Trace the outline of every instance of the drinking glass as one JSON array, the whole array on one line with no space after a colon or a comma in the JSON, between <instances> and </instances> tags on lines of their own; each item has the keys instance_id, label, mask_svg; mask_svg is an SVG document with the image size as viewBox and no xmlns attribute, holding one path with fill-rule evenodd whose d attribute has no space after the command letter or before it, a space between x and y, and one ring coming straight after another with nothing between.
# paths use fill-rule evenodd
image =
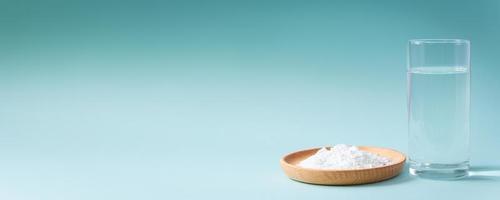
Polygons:
<instances>
[{"instance_id":1,"label":"drinking glass","mask_svg":"<svg viewBox=\"0 0 500 200\"><path fill-rule=\"evenodd\" d=\"M467 176L469 167L469 146L470 124L469 118L470 108L470 41L461 39L415 39L409 41L407 74L408 86L408 120L409 156L410 174L422 177L444 179L455 179Z\"/></svg>"}]
</instances>

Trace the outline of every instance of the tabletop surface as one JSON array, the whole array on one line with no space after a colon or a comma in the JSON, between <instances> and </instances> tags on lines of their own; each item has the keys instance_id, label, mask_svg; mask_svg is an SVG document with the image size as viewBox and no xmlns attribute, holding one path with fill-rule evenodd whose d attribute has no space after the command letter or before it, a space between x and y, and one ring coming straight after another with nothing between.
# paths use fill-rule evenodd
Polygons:
<instances>
[{"instance_id":1,"label":"tabletop surface","mask_svg":"<svg viewBox=\"0 0 500 200\"><path fill-rule=\"evenodd\" d=\"M0 3L0 123L0 200L215 199L448 199L497 199L500 186L499 132L500 72L500 11L500 2L492 0L463 2L449 1L270 1L65 1L49 0L42 3L37 1L4 1ZM407 167L398 177L379 183L355 186L322 186L299 183L286 178L279 165L280 157L296 150L342 143L386 147L407 153L406 74L406 41L415 38L462 38L471 40L472 73L471 100L471 177L450 182L409 177Z\"/></svg>"}]
</instances>

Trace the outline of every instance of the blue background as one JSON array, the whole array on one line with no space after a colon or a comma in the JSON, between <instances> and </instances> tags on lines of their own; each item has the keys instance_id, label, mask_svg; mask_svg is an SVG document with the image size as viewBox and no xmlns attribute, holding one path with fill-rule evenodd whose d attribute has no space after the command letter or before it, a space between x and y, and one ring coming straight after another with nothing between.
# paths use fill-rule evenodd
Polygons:
<instances>
[{"instance_id":1,"label":"blue background","mask_svg":"<svg viewBox=\"0 0 500 200\"><path fill-rule=\"evenodd\" d=\"M494 0L464 1L191 1L0 1L0 200L127 199L378 199L394 198L415 199L496 199L500 187L499 120L500 58L500 2ZM303 184L286 179L279 166L279 159L285 154L298 149L341 143L390 147L405 152L407 148L406 113L406 41L413 38L465 38L472 42L472 114L471 161L476 175L461 181L433 181L409 177L406 171L397 178L381 183L351 187L330 187Z\"/></svg>"}]
</instances>

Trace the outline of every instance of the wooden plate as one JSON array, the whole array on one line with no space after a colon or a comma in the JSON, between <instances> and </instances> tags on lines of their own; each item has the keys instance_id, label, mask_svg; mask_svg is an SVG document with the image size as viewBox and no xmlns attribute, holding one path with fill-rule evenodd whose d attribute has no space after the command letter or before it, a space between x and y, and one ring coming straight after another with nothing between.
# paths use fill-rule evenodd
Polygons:
<instances>
[{"instance_id":1,"label":"wooden plate","mask_svg":"<svg viewBox=\"0 0 500 200\"><path fill-rule=\"evenodd\" d=\"M321 148L316 148L299 151L289 154L283 157L280 162L282 168L288 177L294 180L307 183L325 185L351 185L371 183L377 182L389 179L398 175L402 170L406 159L405 155L397 151L391 149L378 147L358 146L360 150L366 151L390 158L393 162L389 165L380 167L363 169L334 170L320 169L312 169L300 167L298 165L301 161L316 153Z\"/></svg>"}]
</instances>

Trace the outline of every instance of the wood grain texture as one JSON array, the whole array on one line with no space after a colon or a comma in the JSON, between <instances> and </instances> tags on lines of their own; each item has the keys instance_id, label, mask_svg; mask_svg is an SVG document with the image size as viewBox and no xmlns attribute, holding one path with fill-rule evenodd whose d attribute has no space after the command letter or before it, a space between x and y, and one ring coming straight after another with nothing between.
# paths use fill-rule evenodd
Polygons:
<instances>
[{"instance_id":1,"label":"wood grain texture","mask_svg":"<svg viewBox=\"0 0 500 200\"><path fill-rule=\"evenodd\" d=\"M280 162L282 168L288 177L294 180L307 183L325 185L352 185L372 183L389 179L398 175L402 170L406 159L405 155L395 150L386 148L376 147L360 146L359 149L365 151L371 152L391 159L392 163L386 166L364 169L333 170L319 169L310 169L297 166L301 161L307 158L317 152L320 148L316 148L299 151L289 154L283 157Z\"/></svg>"}]
</instances>

